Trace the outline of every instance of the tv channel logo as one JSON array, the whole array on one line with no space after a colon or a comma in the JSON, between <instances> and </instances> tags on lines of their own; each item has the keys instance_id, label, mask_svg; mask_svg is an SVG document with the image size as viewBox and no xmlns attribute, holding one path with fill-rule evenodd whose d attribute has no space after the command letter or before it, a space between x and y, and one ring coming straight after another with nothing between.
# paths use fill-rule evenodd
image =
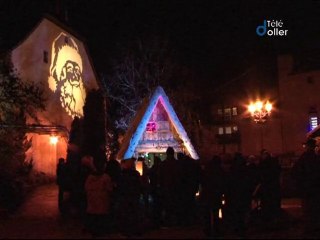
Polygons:
<instances>
[{"instance_id":1,"label":"tv channel logo","mask_svg":"<svg viewBox=\"0 0 320 240\"><path fill-rule=\"evenodd\" d=\"M276 36L287 36L288 34L288 29L283 29L284 24L283 23L280 19L280 21L276 20L263 20L263 24L262 25L258 25L256 29L256 34L261 37L266 36L271 36L269 37Z\"/></svg>"}]
</instances>

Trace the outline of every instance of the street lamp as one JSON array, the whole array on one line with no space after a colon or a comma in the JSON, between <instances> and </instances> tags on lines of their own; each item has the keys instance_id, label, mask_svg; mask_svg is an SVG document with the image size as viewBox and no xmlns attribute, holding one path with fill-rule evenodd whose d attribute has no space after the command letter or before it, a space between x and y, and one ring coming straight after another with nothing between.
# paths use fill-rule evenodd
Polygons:
<instances>
[{"instance_id":1,"label":"street lamp","mask_svg":"<svg viewBox=\"0 0 320 240\"><path fill-rule=\"evenodd\" d=\"M273 106L272 105L269 101L264 101L258 100L254 102L251 102L249 106L248 107L248 111L250 112L251 116L255 122L256 123L260 123L261 125L261 129L260 127L261 133L261 149L263 149L263 124L261 123L265 123L268 117L269 116L270 116Z\"/></svg>"},{"instance_id":2,"label":"street lamp","mask_svg":"<svg viewBox=\"0 0 320 240\"><path fill-rule=\"evenodd\" d=\"M264 123L267 119L267 118L271 113L273 107L271 103L268 101L263 102L259 100L249 104L248 108L248 112L249 111L253 119L256 123Z\"/></svg>"}]
</instances>

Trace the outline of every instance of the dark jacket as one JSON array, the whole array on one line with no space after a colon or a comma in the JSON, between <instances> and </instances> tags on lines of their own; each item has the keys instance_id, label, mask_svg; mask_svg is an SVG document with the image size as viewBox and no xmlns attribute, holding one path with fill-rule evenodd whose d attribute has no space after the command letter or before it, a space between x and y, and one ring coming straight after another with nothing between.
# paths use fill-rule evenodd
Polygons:
<instances>
[{"instance_id":1,"label":"dark jacket","mask_svg":"<svg viewBox=\"0 0 320 240\"><path fill-rule=\"evenodd\" d=\"M314 151L307 151L303 153L294 166L292 170L292 176L296 182L297 185L299 190L302 195L302 197L311 197L315 194L319 194L320 184L320 157L315 154Z\"/></svg>"}]
</instances>

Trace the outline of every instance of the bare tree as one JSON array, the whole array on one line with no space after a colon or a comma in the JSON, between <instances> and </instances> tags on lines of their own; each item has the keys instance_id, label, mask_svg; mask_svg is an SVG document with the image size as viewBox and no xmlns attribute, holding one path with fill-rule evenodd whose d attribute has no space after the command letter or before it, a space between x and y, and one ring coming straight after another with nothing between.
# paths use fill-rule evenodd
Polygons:
<instances>
[{"instance_id":1,"label":"bare tree","mask_svg":"<svg viewBox=\"0 0 320 240\"><path fill-rule=\"evenodd\" d=\"M111 104L111 111L113 115L113 120L116 129L125 131L127 129L130 122L145 97L149 97L157 85L165 85L171 78L174 65L170 59L170 53L168 47L168 42L159 40L159 38L154 38L150 40L137 40L130 46L126 49L122 50L122 56L114 64L113 73L108 76L104 76L104 81Z\"/></svg>"},{"instance_id":2,"label":"bare tree","mask_svg":"<svg viewBox=\"0 0 320 240\"><path fill-rule=\"evenodd\" d=\"M169 45L167 41L162 41L158 38L153 38L150 40L137 40L129 47L123 50L119 60L115 62L113 72L103 78L108 97L110 101L110 106L108 109L108 128L107 145L116 143L121 135L128 129L130 123L143 101L144 97L150 97L157 86L160 85L164 88L174 108L192 140L197 146L200 139L200 122L199 109L200 96L194 86L198 82L194 80L197 77L189 68L177 63L175 53Z\"/></svg>"}]
</instances>

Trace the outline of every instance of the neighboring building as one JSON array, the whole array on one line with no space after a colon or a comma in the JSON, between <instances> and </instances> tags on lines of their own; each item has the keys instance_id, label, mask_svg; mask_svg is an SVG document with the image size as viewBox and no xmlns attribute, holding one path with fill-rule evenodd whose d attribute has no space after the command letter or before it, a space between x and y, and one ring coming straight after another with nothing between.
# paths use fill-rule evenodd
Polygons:
<instances>
[{"instance_id":1,"label":"neighboring building","mask_svg":"<svg viewBox=\"0 0 320 240\"><path fill-rule=\"evenodd\" d=\"M233 153L239 151L246 155L255 154L259 154L261 149L264 148L275 154L284 155L297 155L301 154L303 150L302 146L306 139L307 133L317 126L320 108L320 70L309 69L296 64L293 56L289 55L282 55L277 57L277 64L276 75L270 77L274 78L273 84L265 85L261 79L261 72L259 77L254 74L259 72L259 67L250 75L232 83L226 88L219 89L215 102L212 106L212 123L214 127L216 135L216 141L212 148L217 152ZM274 106L270 116L264 123L260 124L254 122L247 108L249 103L258 99L262 100L268 99ZM265 66L272 63L264 62ZM260 81L255 81L252 79L260 79Z\"/></svg>"},{"instance_id":2,"label":"neighboring building","mask_svg":"<svg viewBox=\"0 0 320 240\"><path fill-rule=\"evenodd\" d=\"M277 122L277 115L273 112L271 117L263 124L258 124L254 122L247 110L247 106L254 100L268 98L271 102L276 103L277 95L277 91L265 82L263 78L267 78L269 69L262 73L259 71L259 67L249 69L247 74L233 82L217 89L214 95L215 97L214 102L211 107L212 123L216 137L216 141L213 147L215 153L228 153L241 152L246 155L255 154L259 154L262 148L266 148L273 152L280 153L279 146L282 145L278 142L280 138Z\"/></svg>"},{"instance_id":3,"label":"neighboring building","mask_svg":"<svg viewBox=\"0 0 320 240\"><path fill-rule=\"evenodd\" d=\"M241 152L247 155L250 154L256 154L260 151L261 147L265 147L264 138L261 138L261 126L256 124L249 118L249 114L245 106L249 101L249 97L245 92L239 91L239 94L233 91L225 90L220 90L217 98L211 108L213 130L215 134L215 142L212 147L213 153L217 154L222 153L228 153Z\"/></svg>"},{"instance_id":4,"label":"neighboring building","mask_svg":"<svg viewBox=\"0 0 320 240\"><path fill-rule=\"evenodd\" d=\"M281 104L281 116L283 128L283 152L300 152L303 150L301 146L305 141L307 133L313 129L318 125L318 120L320 108L320 66L309 69L304 68L302 64L298 64L292 56L286 55L278 57L279 79L279 97ZM312 66L310 62L306 66Z\"/></svg>"},{"instance_id":5,"label":"neighboring building","mask_svg":"<svg viewBox=\"0 0 320 240\"><path fill-rule=\"evenodd\" d=\"M195 159L200 159L192 144L185 130L170 103L169 100L162 87L157 87L154 93L150 99L145 99L144 103L132 121L129 128L124 137L119 151L117 157L118 160L127 159L133 157L137 157L141 156L149 159L152 163L154 156L159 156L160 158L164 158L166 150L170 146L174 148L175 152L183 152Z\"/></svg>"},{"instance_id":6,"label":"neighboring building","mask_svg":"<svg viewBox=\"0 0 320 240\"><path fill-rule=\"evenodd\" d=\"M87 92L92 89L98 89L98 84L95 72L86 47L83 41L70 29L51 17L44 17L28 36L11 51L11 59L13 64L22 80L31 82L43 88L46 101L45 106L45 111L36 113L40 122L35 122L32 118L28 117L27 122L32 132L28 134L28 138L32 138L32 146L27 153L27 158L32 158L35 169L50 175L54 175L56 169L57 159L61 157L66 157L66 153L68 140L68 135L73 118L83 116L83 107Z\"/></svg>"}]
</instances>

